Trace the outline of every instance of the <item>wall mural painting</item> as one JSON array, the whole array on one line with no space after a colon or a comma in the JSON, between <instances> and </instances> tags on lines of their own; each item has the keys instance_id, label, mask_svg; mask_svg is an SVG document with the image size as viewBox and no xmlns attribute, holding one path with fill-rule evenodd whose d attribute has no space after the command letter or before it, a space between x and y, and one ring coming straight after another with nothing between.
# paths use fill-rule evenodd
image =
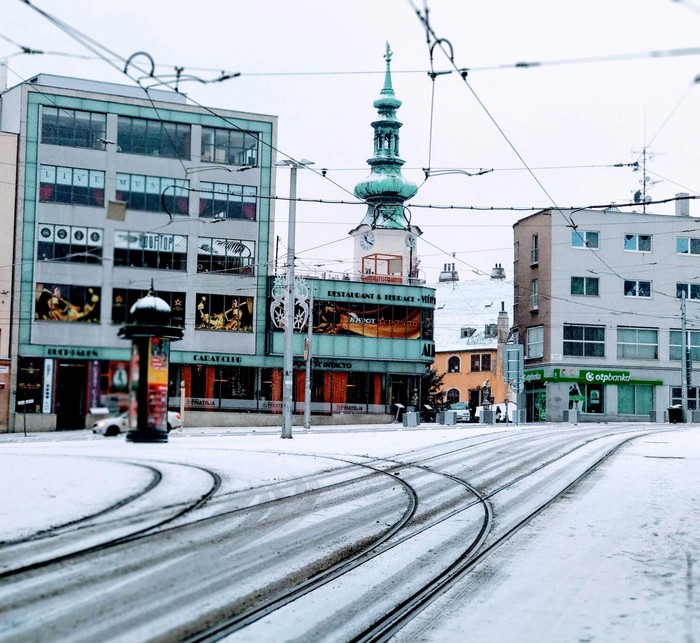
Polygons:
<instances>
[{"instance_id":1,"label":"wall mural painting","mask_svg":"<svg viewBox=\"0 0 700 643\"><path fill-rule=\"evenodd\" d=\"M100 319L100 302L101 288L94 286L81 286L58 284L37 283L35 291L35 320L99 323Z\"/></svg>"},{"instance_id":2,"label":"wall mural painting","mask_svg":"<svg viewBox=\"0 0 700 643\"><path fill-rule=\"evenodd\" d=\"M241 332L252 332L253 306L253 297L247 297L202 293L197 293L197 308L195 328L199 330L217 330Z\"/></svg>"}]
</instances>

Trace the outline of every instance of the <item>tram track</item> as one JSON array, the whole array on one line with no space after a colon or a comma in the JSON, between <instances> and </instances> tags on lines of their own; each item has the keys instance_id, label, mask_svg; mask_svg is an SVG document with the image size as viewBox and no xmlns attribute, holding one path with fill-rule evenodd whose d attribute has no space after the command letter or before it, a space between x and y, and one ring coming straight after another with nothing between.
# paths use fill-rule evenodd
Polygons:
<instances>
[{"instance_id":1,"label":"tram track","mask_svg":"<svg viewBox=\"0 0 700 643\"><path fill-rule=\"evenodd\" d=\"M202 467L172 463L159 463L160 469L153 465L130 461L118 460L123 464L144 468L153 474L151 482L138 492L129 495L108 507L81 519L67 522L49 529L45 529L25 538L0 544L0 581L19 574L126 543L164 526L201 507L214 496L221 484L221 476L216 472ZM154 507L134 506L147 499L164 481L164 467L186 469L202 473L209 478L209 483L204 482L204 488L192 498L179 503Z\"/></svg>"},{"instance_id":2,"label":"tram track","mask_svg":"<svg viewBox=\"0 0 700 643\"><path fill-rule=\"evenodd\" d=\"M477 562L588 474L584 473L554 491L567 461L581 468L577 452L588 451L603 438L615 442L597 462L589 465L591 471L626 441L644 433L624 438L624 430L573 432L552 430L481 435L385 457L293 454L327 460L333 464L320 472L250 489L213 492L196 507L171 516L168 521L109 543L2 574L0 580L12 580L13 591L4 592L0 583L0 597L14 623L31 614L53 632L79 627L85 640L110 640L116 631L125 631L126 640L214 641L242 634L244 639L279 640L273 625L291 608L308 616L308 629L286 630L282 640L321 640L332 622L342 623L349 633L340 640L387 640L408 623L412 617L443 594ZM527 501L530 487L550 496L534 508L517 509ZM16 640L54 640L41 636L40 626L28 626ZM122 590L137 582L144 595L157 597L149 603ZM99 625L87 617L92 609L102 614ZM327 618L318 610L319 600L330 605ZM357 622L350 614L360 606L365 612ZM411 556L415 542L425 543L425 549ZM362 580L367 569L374 569L374 579ZM345 597L336 600L338 586L345 586ZM367 588L347 593L348 585ZM7 640L0 625L0 642Z\"/></svg>"}]
</instances>

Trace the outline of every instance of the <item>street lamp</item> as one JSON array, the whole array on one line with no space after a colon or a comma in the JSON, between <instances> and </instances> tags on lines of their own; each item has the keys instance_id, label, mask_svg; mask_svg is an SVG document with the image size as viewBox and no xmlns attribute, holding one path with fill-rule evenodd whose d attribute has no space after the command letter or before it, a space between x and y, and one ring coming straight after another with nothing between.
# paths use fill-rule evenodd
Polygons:
<instances>
[{"instance_id":1,"label":"street lamp","mask_svg":"<svg viewBox=\"0 0 700 643\"><path fill-rule=\"evenodd\" d=\"M291 159L286 159L274 165L279 166L286 166L290 168L290 186L286 278L285 305L284 348L283 373L283 421L281 438L292 439L293 382L293 342L294 308L295 301L294 292L295 229L296 219L296 194L297 170L314 163L305 159L298 161Z\"/></svg>"}]
</instances>

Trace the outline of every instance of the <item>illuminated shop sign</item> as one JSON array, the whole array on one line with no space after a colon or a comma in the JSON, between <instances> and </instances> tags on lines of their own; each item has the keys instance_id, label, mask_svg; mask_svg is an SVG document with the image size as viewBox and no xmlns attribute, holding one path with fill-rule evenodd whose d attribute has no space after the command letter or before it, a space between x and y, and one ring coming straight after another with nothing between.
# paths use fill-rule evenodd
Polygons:
<instances>
[{"instance_id":1,"label":"illuminated shop sign","mask_svg":"<svg viewBox=\"0 0 700 643\"><path fill-rule=\"evenodd\" d=\"M349 300L378 301L404 303L419 303L433 305L437 302L434 295L424 295L420 296L412 295L386 294L345 290L330 290L325 295L330 298Z\"/></svg>"},{"instance_id":2,"label":"illuminated shop sign","mask_svg":"<svg viewBox=\"0 0 700 643\"><path fill-rule=\"evenodd\" d=\"M617 371L581 370L581 376L586 382L597 383L630 383L630 375L629 371Z\"/></svg>"}]
</instances>

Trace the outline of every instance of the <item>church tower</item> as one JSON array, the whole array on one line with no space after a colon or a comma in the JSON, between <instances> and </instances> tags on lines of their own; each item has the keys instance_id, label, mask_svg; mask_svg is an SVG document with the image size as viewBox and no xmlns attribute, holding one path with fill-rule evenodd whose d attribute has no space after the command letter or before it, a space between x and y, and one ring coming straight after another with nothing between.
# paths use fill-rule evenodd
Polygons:
<instances>
[{"instance_id":1,"label":"church tower","mask_svg":"<svg viewBox=\"0 0 700 643\"><path fill-rule=\"evenodd\" d=\"M373 105L378 110L378 119L371 123L374 130L374 155L367 161L371 169L369 177L355 186L354 194L368 204L366 215L360 225L349 232L355 239L354 257L355 261L355 270L363 281L398 283L409 283L417 277L417 238L423 233L417 226L411 225L409 212L403 203L417 194L417 186L402 176L401 167L405 162L399 155L399 129L403 124L396 119L396 112L402 103L395 96L392 85L390 64L392 53L387 42L385 55L386 67L384 85Z\"/></svg>"}]
</instances>

